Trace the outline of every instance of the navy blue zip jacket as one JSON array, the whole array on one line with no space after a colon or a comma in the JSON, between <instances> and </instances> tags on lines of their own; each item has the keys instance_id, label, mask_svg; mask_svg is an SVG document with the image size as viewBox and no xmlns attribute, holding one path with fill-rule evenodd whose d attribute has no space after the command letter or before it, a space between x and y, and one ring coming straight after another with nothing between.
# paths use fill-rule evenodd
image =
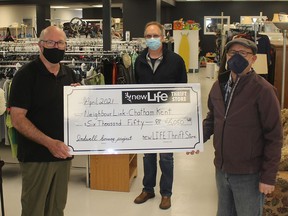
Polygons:
<instances>
[{"instance_id":1,"label":"navy blue zip jacket","mask_svg":"<svg viewBox=\"0 0 288 216\"><path fill-rule=\"evenodd\" d=\"M148 50L147 48L137 57L135 61L134 68L136 83L141 84L167 83L187 83L187 75L184 61L182 57L172 51L167 49L163 45L163 58L161 62L154 73L151 67L148 63L146 58Z\"/></svg>"}]
</instances>

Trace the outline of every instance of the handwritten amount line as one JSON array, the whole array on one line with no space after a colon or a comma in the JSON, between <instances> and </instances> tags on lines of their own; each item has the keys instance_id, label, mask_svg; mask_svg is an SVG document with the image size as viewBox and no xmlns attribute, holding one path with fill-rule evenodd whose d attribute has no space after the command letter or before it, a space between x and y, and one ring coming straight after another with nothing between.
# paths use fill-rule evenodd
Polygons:
<instances>
[{"instance_id":1,"label":"handwritten amount line","mask_svg":"<svg viewBox=\"0 0 288 216\"><path fill-rule=\"evenodd\" d=\"M173 127L178 126L184 127L182 126L191 126L192 124L193 123L188 121L180 124L174 123L159 122L147 121L143 121L134 119L125 123L124 124L121 120L118 122L106 122L98 121L94 122L92 121L88 121L82 124L80 123L76 123L76 126L83 127L81 126L90 127L96 127L94 128L101 127L133 127L137 126L141 127L141 129L145 126L169 126Z\"/></svg>"}]
</instances>

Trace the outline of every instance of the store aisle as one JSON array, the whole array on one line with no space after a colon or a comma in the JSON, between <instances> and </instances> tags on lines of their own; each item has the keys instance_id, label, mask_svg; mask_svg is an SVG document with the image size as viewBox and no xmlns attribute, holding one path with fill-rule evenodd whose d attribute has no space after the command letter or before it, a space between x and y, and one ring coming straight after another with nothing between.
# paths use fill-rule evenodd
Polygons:
<instances>
[{"instance_id":1,"label":"store aisle","mask_svg":"<svg viewBox=\"0 0 288 216\"><path fill-rule=\"evenodd\" d=\"M215 215L217 202L215 182L214 177L213 154L213 148L211 140L204 144L205 151L201 154L192 156L187 156L185 152L179 153L175 153L175 172L172 201L172 207L167 210L162 210L158 207L161 199L158 184L156 188L156 197L143 204L134 204L133 200L141 192L142 186L143 169L142 162L142 154L138 154L138 176L133 180L130 192L118 192L91 190L86 187L86 168L87 156L76 156L73 161L73 165L69 187L68 201L65 212L66 216L93 216L97 215L102 216L162 216L211 216ZM19 216L21 209L20 201L21 187L21 180L19 166L16 160L11 157L10 148L6 146L1 145L0 150L1 159L6 163L3 168L3 184L5 208L5 215L10 216ZM201 86L203 118L207 112L207 101L208 93L215 79L207 78L205 68L201 68L199 73L189 73L189 82L200 82Z\"/></svg>"}]
</instances>

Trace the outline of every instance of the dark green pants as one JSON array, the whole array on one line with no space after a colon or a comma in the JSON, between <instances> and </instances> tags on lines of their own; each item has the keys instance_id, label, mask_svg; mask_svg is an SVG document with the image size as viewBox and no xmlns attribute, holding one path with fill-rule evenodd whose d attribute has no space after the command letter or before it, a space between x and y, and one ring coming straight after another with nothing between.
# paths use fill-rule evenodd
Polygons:
<instances>
[{"instance_id":1,"label":"dark green pants","mask_svg":"<svg viewBox=\"0 0 288 216\"><path fill-rule=\"evenodd\" d=\"M70 174L71 161L63 161L59 162L38 162L20 163L20 166L22 174L22 193L21 197L22 209L22 216L63 216L67 198L69 176Z\"/></svg>"}]
</instances>

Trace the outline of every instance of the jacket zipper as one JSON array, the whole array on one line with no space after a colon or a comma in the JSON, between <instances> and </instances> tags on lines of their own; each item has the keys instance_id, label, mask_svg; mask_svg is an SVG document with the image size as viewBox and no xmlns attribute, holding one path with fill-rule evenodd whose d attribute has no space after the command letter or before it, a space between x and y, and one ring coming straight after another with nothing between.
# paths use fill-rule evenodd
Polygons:
<instances>
[{"instance_id":1,"label":"jacket zipper","mask_svg":"<svg viewBox=\"0 0 288 216\"><path fill-rule=\"evenodd\" d=\"M239 82L240 79L241 78L237 76L237 79L235 84L233 88L232 89L228 102L224 117L224 121L222 130L221 147L221 153L222 159L220 169L222 170L224 162L223 151L224 153L223 144L224 130L226 123L226 121L228 113L231 103L235 90Z\"/></svg>"},{"instance_id":2,"label":"jacket zipper","mask_svg":"<svg viewBox=\"0 0 288 216\"><path fill-rule=\"evenodd\" d=\"M228 113L231 103L235 90L239 82L240 78L241 77L237 77L236 83L235 83L234 87L233 87L229 98L227 107L225 113L224 120L226 120Z\"/></svg>"}]
</instances>

